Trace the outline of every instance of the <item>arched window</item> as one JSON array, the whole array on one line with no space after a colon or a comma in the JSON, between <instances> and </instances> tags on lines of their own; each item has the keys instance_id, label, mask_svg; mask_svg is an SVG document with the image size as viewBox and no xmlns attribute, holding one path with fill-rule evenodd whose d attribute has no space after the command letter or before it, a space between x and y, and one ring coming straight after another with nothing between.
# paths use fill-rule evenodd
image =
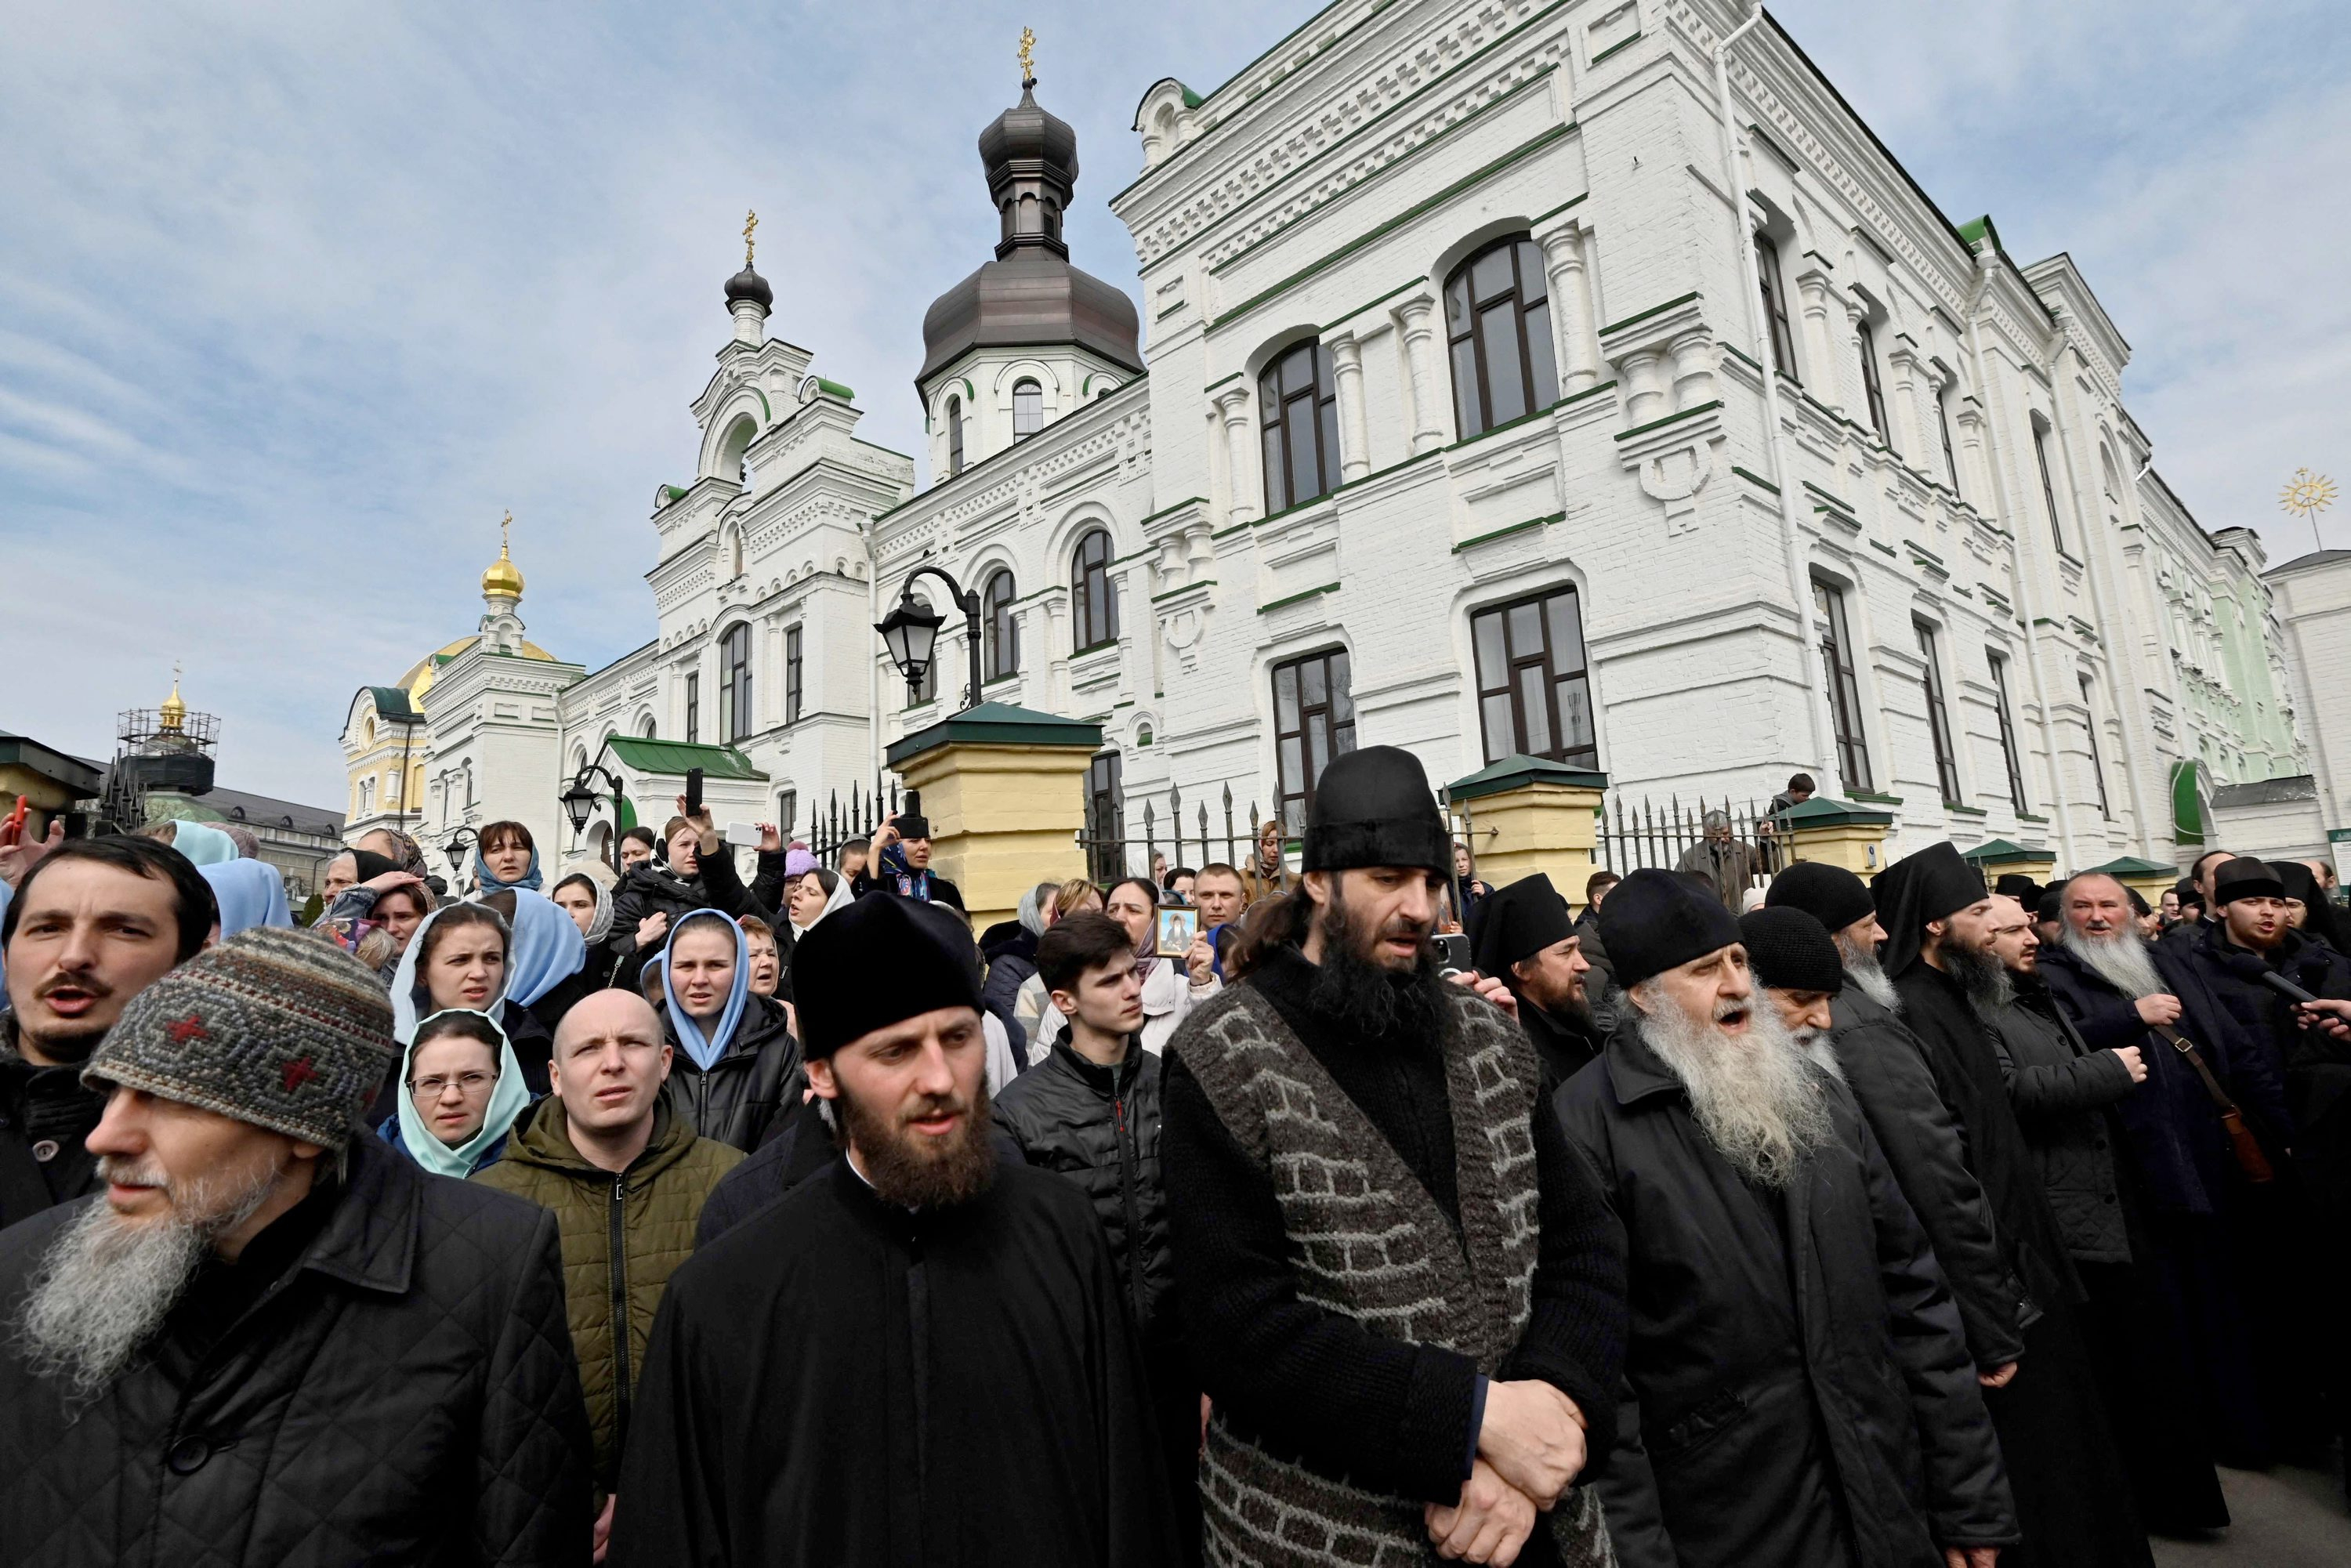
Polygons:
<instances>
[{"instance_id":1,"label":"arched window","mask_svg":"<svg viewBox=\"0 0 2351 1568\"><path fill-rule=\"evenodd\" d=\"M1012 609L1016 592L1014 577L1009 570L998 570L988 578L983 598L985 635L984 656L984 677L989 681L1017 674L1019 667L1019 626Z\"/></svg>"},{"instance_id":2,"label":"arched window","mask_svg":"<svg viewBox=\"0 0 2351 1568\"><path fill-rule=\"evenodd\" d=\"M1012 395L1013 429L1016 441L1024 440L1040 431L1043 420L1041 386L1034 379L1024 379L1015 383Z\"/></svg>"},{"instance_id":3,"label":"arched window","mask_svg":"<svg viewBox=\"0 0 2351 1568\"><path fill-rule=\"evenodd\" d=\"M657 739L657 722L655 717L649 715L643 720L642 726L642 737L647 739Z\"/></svg>"},{"instance_id":4,"label":"arched window","mask_svg":"<svg viewBox=\"0 0 2351 1568\"><path fill-rule=\"evenodd\" d=\"M1081 653L1115 642L1119 634L1115 591L1107 571L1112 559L1112 545L1106 530L1093 529L1080 539L1073 555L1071 580L1071 616L1075 653Z\"/></svg>"},{"instance_id":5,"label":"arched window","mask_svg":"<svg viewBox=\"0 0 2351 1568\"><path fill-rule=\"evenodd\" d=\"M1288 350L1270 362L1259 377L1259 404L1264 452L1265 507L1269 515L1314 498L1338 486L1340 466L1334 382L1328 353L1318 341L1307 341Z\"/></svg>"},{"instance_id":6,"label":"arched window","mask_svg":"<svg viewBox=\"0 0 2351 1568\"><path fill-rule=\"evenodd\" d=\"M965 463L965 441L961 399L952 395L947 402L946 416L946 420L948 473L950 477L959 474Z\"/></svg>"},{"instance_id":7,"label":"arched window","mask_svg":"<svg viewBox=\"0 0 2351 1568\"><path fill-rule=\"evenodd\" d=\"M1499 239L1461 263L1448 278L1444 298L1460 438L1466 439L1557 402L1558 391L1546 279L1537 247L1524 234Z\"/></svg>"},{"instance_id":8,"label":"arched window","mask_svg":"<svg viewBox=\"0 0 2351 1568\"><path fill-rule=\"evenodd\" d=\"M723 538L723 551L727 580L738 580L745 572L745 553L742 531L738 525L729 525Z\"/></svg>"},{"instance_id":9,"label":"arched window","mask_svg":"<svg viewBox=\"0 0 2351 1568\"><path fill-rule=\"evenodd\" d=\"M753 728L751 650L751 628L747 622L738 622L725 632L720 648L720 740L729 744L749 736Z\"/></svg>"}]
</instances>

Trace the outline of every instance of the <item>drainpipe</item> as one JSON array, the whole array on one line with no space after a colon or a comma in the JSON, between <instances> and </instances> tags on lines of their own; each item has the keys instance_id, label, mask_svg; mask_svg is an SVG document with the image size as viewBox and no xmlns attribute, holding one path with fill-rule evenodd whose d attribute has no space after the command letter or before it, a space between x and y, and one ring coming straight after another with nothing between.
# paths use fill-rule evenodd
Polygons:
<instances>
[{"instance_id":1,"label":"drainpipe","mask_svg":"<svg viewBox=\"0 0 2351 1568\"><path fill-rule=\"evenodd\" d=\"M2071 827L2071 807L2064 795L2064 777L2052 727L2036 624L2039 619L2032 579L2022 563L2019 530L2010 530L2009 556L2022 608L2028 667L2040 716L2039 725L2048 764L2052 805L2068 876L2082 870L2074 847ZM1976 384L1990 392L1980 345L1979 320L1981 304L1991 284L1996 256L1986 247L1976 252L1977 276L1967 318L1969 353L1974 368ZM1987 423L1987 457L1996 495L2000 489L1996 466L1990 464L1990 426Z\"/></svg>"},{"instance_id":2,"label":"drainpipe","mask_svg":"<svg viewBox=\"0 0 2351 1568\"><path fill-rule=\"evenodd\" d=\"M871 647L867 655L869 695L869 777L878 781L883 768L883 751L879 664L871 656ZM859 530L866 550L869 606L865 622L869 627L880 622L878 603L878 557L874 542L878 526L876 517L869 516Z\"/></svg>"},{"instance_id":3,"label":"drainpipe","mask_svg":"<svg viewBox=\"0 0 2351 1568\"><path fill-rule=\"evenodd\" d=\"M1733 200L1734 247L1743 279L1747 310L1754 329L1752 342L1763 396L1766 444L1779 496L1784 559L1800 627L1799 666L1809 692L1805 706L1813 764L1827 778L1827 795L1841 797L1844 786L1832 727L1825 722L1830 678L1820 662L1820 644L1796 494L1799 484L1786 453L1768 322L1761 308L1750 199L1739 165L1735 115L1727 64L1729 47L1765 17L1761 0L1749 18L1719 40L1711 52L1722 134L1725 184Z\"/></svg>"}]
</instances>

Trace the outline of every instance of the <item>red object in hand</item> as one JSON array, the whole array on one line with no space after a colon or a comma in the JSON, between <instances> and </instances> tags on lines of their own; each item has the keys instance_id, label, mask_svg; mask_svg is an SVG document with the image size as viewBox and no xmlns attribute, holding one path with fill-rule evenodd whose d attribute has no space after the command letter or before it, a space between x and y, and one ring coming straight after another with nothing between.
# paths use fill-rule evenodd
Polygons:
<instances>
[{"instance_id":1,"label":"red object in hand","mask_svg":"<svg viewBox=\"0 0 2351 1568\"><path fill-rule=\"evenodd\" d=\"M29 799L19 793L15 806L4 825L0 825L0 846L12 846L20 843L29 808Z\"/></svg>"}]
</instances>

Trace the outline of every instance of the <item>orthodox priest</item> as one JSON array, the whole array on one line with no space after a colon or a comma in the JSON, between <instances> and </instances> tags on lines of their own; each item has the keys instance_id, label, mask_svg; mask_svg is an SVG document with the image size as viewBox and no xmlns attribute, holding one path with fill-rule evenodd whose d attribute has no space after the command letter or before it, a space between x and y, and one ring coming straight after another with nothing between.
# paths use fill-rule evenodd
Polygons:
<instances>
[{"instance_id":1,"label":"orthodox priest","mask_svg":"<svg viewBox=\"0 0 2351 1568\"><path fill-rule=\"evenodd\" d=\"M2002 1554L2004 1563L2039 1568L2146 1567L2153 1561L2102 1406L2074 1312L2085 1293L2043 1194L2038 1171L2006 1092L1988 1012L2008 995L2004 970L1993 949L1994 904L1980 873L1944 841L1888 866L1871 888L1886 938L1881 962L1901 1001L1903 1019L1923 1046L1938 1091L1959 1129L1970 1167L1985 1192L2000 1239L2030 1300L2020 1322L2023 1349L2004 1385L1979 1370L2014 1490L2024 1542Z\"/></svg>"},{"instance_id":2,"label":"orthodox priest","mask_svg":"<svg viewBox=\"0 0 2351 1568\"><path fill-rule=\"evenodd\" d=\"M811 929L796 952L797 1001L813 1091L830 1104L843 1150L830 1166L702 1249L674 1277L653 1330L618 1488L612 1559L621 1564L1054 1565L1155 1568L1178 1561L1142 1365L1108 1247L1082 1189L1049 1171L997 1162L984 1079L985 1044L968 938L954 913L911 898L871 898L850 904Z\"/></svg>"},{"instance_id":3,"label":"orthodox priest","mask_svg":"<svg viewBox=\"0 0 2351 1568\"><path fill-rule=\"evenodd\" d=\"M1563 1082L1597 1056L1605 1040L1595 1023L1586 984L1593 967L1582 952L1583 937L1574 925L1565 902L1545 873L1538 872L1487 896L1475 912L1474 956L1479 972L1501 979L1518 1001L1518 1019L1533 1044L1543 1070L1555 1082Z\"/></svg>"}]
</instances>

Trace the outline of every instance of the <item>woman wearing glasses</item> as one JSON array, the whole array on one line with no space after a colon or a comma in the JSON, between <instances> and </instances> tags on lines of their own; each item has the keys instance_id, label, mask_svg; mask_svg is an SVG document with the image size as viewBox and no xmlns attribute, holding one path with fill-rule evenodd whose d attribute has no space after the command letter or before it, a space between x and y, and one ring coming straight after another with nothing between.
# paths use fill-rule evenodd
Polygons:
<instances>
[{"instance_id":1,"label":"woman wearing glasses","mask_svg":"<svg viewBox=\"0 0 2351 1568\"><path fill-rule=\"evenodd\" d=\"M420 1023L401 1063L402 1092L395 1113L378 1128L381 1138L428 1171L462 1179L500 1158L509 1134L528 1113L533 1101L505 1033L489 1015L469 1010L453 1009L435 1013Z\"/></svg>"}]
</instances>

